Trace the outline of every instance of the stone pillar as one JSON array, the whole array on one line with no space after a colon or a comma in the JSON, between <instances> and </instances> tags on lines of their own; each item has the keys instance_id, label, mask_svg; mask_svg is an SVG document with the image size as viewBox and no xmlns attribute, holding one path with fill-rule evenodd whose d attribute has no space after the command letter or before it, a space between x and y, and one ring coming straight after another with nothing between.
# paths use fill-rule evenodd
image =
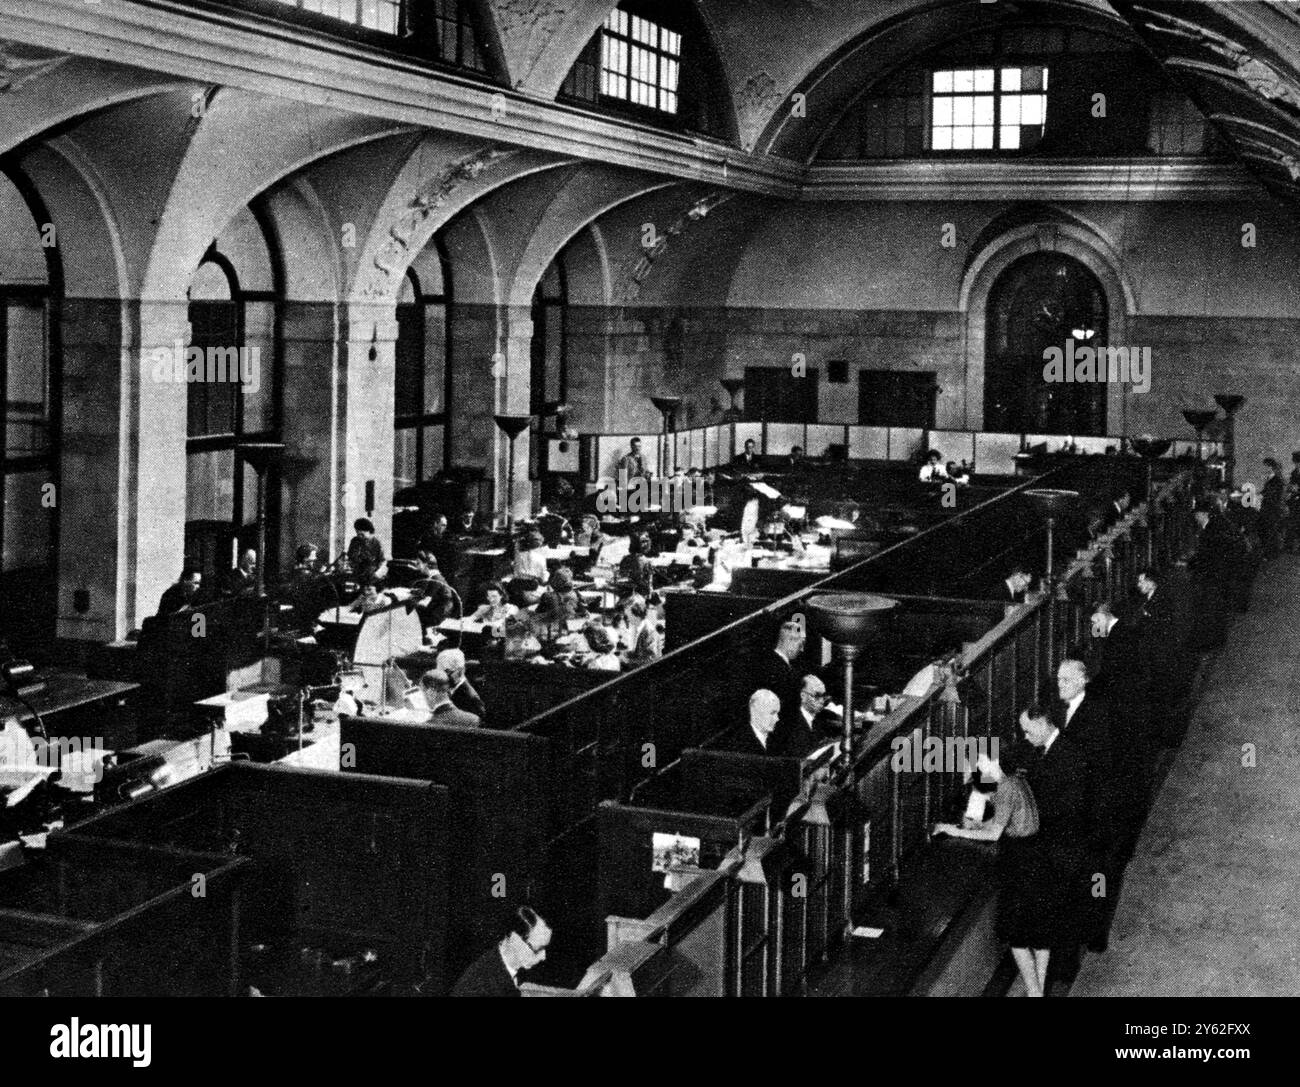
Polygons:
<instances>
[{"instance_id":1,"label":"stone pillar","mask_svg":"<svg viewBox=\"0 0 1300 1087\"><path fill-rule=\"evenodd\" d=\"M179 346L189 346L190 337L187 300L141 301L138 311L138 337L134 343L122 338L122 391L127 400L129 424L123 473L128 487L118 518L125 526L126 627L138 627L144 618L154 614L162 591L178 577L184 561L187 473L186 453L188 385L174 371ZM167 377L160 352L165 352L174 365L171 375Z\"/></svg>"}]
</instances>

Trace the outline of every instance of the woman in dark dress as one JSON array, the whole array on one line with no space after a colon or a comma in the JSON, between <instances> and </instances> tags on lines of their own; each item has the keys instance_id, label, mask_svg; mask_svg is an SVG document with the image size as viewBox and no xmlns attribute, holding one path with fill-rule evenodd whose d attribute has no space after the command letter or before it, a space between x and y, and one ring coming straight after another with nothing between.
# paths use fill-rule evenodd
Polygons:
<instances>
[{"instance_id":1,"label":"woman in dark dress","mask_svg":"<svg viewBox=\"0 0 1300 1087\"><path fill-rule=\"evenodd\" d=\"M1046 710L1036 706L1022 712L1019 724L1033 750L1014 760L1024 774L1006 774L994 760L981 756L980 772L998 783L993 819L974 828L940 824L936 831L959 837L998 841L998 934L1010 947L1029 996L1044 996L1051 949L1076 946L1084 940L1089 893L1085 847L1088 837L1084 756L1051 724Z\"/></svg>"}]
</instances>

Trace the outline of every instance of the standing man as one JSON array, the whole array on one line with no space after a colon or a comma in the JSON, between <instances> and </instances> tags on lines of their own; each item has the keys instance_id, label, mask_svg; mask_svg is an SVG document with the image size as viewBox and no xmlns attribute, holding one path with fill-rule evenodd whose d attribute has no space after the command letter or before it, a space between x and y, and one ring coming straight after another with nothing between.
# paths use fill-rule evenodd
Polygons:
<instances>
[{"instance_id":1,"label":"standing man","mask_svg":"<svg viewBox=\"0 0 1300 1087\"><path fill-rule=\"evenodd\" d=\"M629 452L621 456L616 466L616 475L617 481L620 485L624 477L628 481L643 477L649 478L650 476L642 450L641 438L631 438Z\"/></svg>"},{"instance_id":2,"label":"standing man","mask_svg":"<svg viewBox=\"0 0 1300 1087\"><path fill-rule=\"evenodd\" d=\"M794 662L801 654L805 640L804 624L788 619L781 626L774 651L760 660L750 682L750 690L765 689L775 694L780 703L780 720L785 731L793 732L799 724L800 693L801 685L800 678L794 667Z\"/></svg>"},{"instance_id":3,"label":"standing man","mask_svg":"<svg viewBox=\"0 0 1300 1087\"><path fill-rule=\"evenodd\" d=\"M545 921L529 906L520 906L516 911L503 938L471 964L452 987L451 997L520 997L519 974L543 963L553 934Z\"/></svg>"},{"instance_id":4,"label":"standing man","mask_svg":"<svg viewBox=\"0 0 1300 1087\"><path fill-rule=\"evenodd\" d=\"M747 439L744 444L743 452L735 457L732 463L733 467L745 471L755 471L759 469L759 464L755 440Z\"/></svg>"}]
</instances>

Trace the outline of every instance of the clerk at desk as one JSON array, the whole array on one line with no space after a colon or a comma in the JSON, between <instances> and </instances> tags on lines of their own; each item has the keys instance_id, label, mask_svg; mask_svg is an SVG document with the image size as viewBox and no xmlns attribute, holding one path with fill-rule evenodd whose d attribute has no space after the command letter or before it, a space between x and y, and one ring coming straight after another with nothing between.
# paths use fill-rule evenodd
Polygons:
<instances>
[{"instance_id":1,"label":"clerk at desk","mask_svg":"<svg viewBox=\"0 0 1300 1087\"><path fill-rule=\"evenodd\" d=\"M359 518L354 523L354 529L356 534L350 542L347 551L347 560L353 575L360 582L364 582L376 576L385 562L385 554L383 546L376 536L374 524L367 518Z\"/></svg>"},{"instance_id":2,"label":"clerk at desk","mask_svg":"<svg viewBox=\"0 0 1300 1087\"><path fill-rule=\"evenodd\" d=\"M199 600L203 572L195 565L187 564L184 568L178 582L169 587L162 595L157 612L157 617L165 617L186 611L196 606Z\"/></svg>"}]
</instances>

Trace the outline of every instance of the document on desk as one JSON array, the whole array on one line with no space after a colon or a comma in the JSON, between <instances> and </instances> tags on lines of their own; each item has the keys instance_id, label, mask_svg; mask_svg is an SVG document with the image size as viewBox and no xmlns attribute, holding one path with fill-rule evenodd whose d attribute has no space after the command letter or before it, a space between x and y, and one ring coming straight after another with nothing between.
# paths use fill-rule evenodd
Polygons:
<instances>
[{"instance_id":1,"label":"document on desk","mask_svg":"<svg viewBox=\"0 0 1300 1087\"><path fill-rule=\"evenodd\" d=\"M765 483L749 480L750 487L764 497L773 500L779 499L782 493Z\"/></svg>"}]
</instances>

